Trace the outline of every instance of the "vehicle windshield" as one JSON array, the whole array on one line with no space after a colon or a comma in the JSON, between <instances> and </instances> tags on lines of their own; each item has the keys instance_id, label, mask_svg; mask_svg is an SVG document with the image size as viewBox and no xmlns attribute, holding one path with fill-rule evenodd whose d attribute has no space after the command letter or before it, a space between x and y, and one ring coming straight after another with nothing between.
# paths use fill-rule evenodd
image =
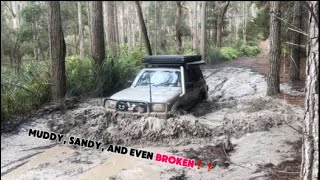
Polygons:
<instances>
[{"instance_id":1,"label":"vehicle windshield","mask_svg":"<svg viewBox=\"0 0 320 180\"><path fill-rule=\"evenodd\" d=\"M158 87L158 86L163 87L181 87L180 72L176 71L157 71L150 70L143 72L143 73L139 78L135 86L148 86L149 84L149 78L150 80L151 85Z\"/></svg>"}]
</instances>

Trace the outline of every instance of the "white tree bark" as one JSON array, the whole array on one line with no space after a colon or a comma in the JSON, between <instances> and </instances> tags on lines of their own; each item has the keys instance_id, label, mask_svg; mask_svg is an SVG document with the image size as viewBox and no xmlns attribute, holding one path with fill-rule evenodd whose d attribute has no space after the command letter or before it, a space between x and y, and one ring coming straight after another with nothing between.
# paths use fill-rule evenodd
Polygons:
<instances>
[{"instance_id":1,"label":"white tree bark","mask_svg":"<svg viewBox=\"0 0 320 180\"><path fill-rule=\"evenodd\" d=\"M314 180L319 179L319 112L319 60L319 24L315 20L314 16L310 14L309 37L308 50L309 52L306 67L306 81L305 110L303 136L302 160L301 173L301 179L306 180ZM314 13L315 16L319 17L318 12L318 1L310 1L309 5Z\"/></svg>"},{"instance_id":2,"label":"white tree bark","mask_svg":"<svg viewBox=\"0 0 320 180\"><path fill-rule=\"evenodd\" d=\"M205 51L205 39L206 33L205 35L206 31L206 1L202 1L201 14L201 36L200 49L200 53L201 55L203 60L205 60L206 56Z\"/></svg>"},{"instance_id":3,"label":"white tree bark","mask_svg":"<svg viewBox=\"0 0 320 180\"><path fill-rule=\"evenodd\" d=\"M196 1L192 2L194 3L193 8L193 20L192 24L193 24L192 30L193 34L192 38L193 36L192 46L193 50L197 50L198 48L198 20L197 16L198 12L197 10L198 2Z\"/></svg>"},{"instance_id":4,"label":"white tree bark","mask_svg":"<svg viewBox=\"0 0 320 180\"><path fill-rule=\"evenodd\" d=\"M82 18L81 5L81 1L78 1L78 18L79 34L79 52L80 58L83 58L84 48L83 30Z\"/></svg>"}]
</instances>

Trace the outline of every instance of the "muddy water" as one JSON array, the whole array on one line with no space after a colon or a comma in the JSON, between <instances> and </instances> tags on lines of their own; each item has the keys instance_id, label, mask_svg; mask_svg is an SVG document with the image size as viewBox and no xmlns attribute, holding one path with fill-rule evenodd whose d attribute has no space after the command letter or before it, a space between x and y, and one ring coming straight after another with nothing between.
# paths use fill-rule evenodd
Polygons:
<instances>
[{"instance_id":1,"label":"muddy water","mask_svg":"<svg viewBox=\"0 0 320 180\"><path fill-rule=\"evenodd\" d=\"M55 112L33 120L31 124L23 125L18 134L4 134L1 138L1 179L32 179L37 176L41 179L168 179L172 178L207 179L247 179L260 176L265 172L253 173L259 165L270 163L277 164L290 157L291 149L283 142L288 141L294 142L300 136L285 123L298 128L297 122L301 122L303 111L300 107L289 105L283 101L265 97L266 83L265 77L246 69L229 67L225 68L204 70L209 88L209 100L200 104L192 109L189 115L172 118L165 121L155 118L131 118L113 117L98 105L102 100L91 100L81 104L76 108L63 113ZM153 152L161 152L186 157L185 150L201 148L208 145L215 145L223 141L227 137L231 138L231 142L236 145L235 151L230 153L230 160L238 165L232 164L226 169L218 167L214 169L209 174L205 167L192 169L133 157L94 150L74 148L69 145L56 145L52 142L33 138L27 136L27 131L30 127L37 129L51 131L99 141L106 145L111 143L148 149Z\"/></svg>"}]
</instances>

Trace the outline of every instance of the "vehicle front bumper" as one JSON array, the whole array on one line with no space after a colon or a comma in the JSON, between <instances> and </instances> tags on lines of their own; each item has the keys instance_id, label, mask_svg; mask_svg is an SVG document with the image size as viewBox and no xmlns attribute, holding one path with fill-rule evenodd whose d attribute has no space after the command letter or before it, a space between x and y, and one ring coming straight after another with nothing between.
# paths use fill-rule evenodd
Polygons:
<instances>
[{"instance_id":1,"label":"vehicle front bumper","mask_svg":"<svg viewBox=\"0 0 320 180\"><path fill-rule=\"evenodd\" d=\"M171 111L168 110L168 106L167 103L151 102L141 101L123 100L117 100L109 98L105 98L103 102L103 107L108 111L126 116L128 115L131 116L147 116L156 117L165 118L165 119L172 116L172 115ZM138 105L136 104L143 105L145 108L146 106L146 112L138 112L128 108L126 109L120 110L117 108L119 104L120 104L129 106L133 104ZM156 112L152 111L152 105L154 105L155 104L163 104L165 107L165 111L163 112ZM107 100L115 101L115 108L110 108L106 106L106 101L109 101Z\"/></svg>"}]
</instances>

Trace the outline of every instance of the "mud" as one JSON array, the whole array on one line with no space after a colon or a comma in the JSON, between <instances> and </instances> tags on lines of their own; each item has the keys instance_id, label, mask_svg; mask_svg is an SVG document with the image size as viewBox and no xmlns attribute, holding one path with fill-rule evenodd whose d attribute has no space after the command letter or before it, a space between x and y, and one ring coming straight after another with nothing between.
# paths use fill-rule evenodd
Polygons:
<instances>
[{"instance_id":1,"label":"mud","mask_svg":"<svg viewBox=\"0 0 320 180\"><path fill-rule=\"evenodd\" d=\"M208 101L201 103L188 112L192 115L187 115L170 118L166 120L153 117L125 117L120 115L114 116L110 113L105 111L101 106L94 106L86 104L79 105L81 107L67 112L60 118L52 118L48 121L51 130L63 134L67 133L75 136L103 142L106 144L143 145L157 145L161 146L184 145L201 141L212 142L212 137L217 137L227 134L230 136L238 138L247 133L251 133L257 131L266 131L273 127L281 126L284 122L299 121L301 116L302 111L295 107L289 106L278 100L272 98L264 97L266 86L263 76L253 73L249 70L245 70L238 68L229 68L218 69L214 71L214 75L207 70L203 73L207 76L207 82L210 88Z\"/></svg>"},{"instance_id":2,"label":"mud","mask_svg":"<svg viewBox=\"0 0 320 180\"><path fill-rule=\"evenodd\" d=\"M21 126L16 134L4 134L1 138L2 151L1 156L1 179L31 179L35 176L40 176L44 179L56 178L65 179L86 179L93 177L100 179L131 179L138 176L142 179L187 179L247 179L262 176L267 172L254 172L262 165L271 163L275 166L290 158L290 146L282 142L287 141L297 141L301 135L290 127L298 128L303 116L303 109L298 106L290 105L282 100L266 97L266 78L262 75L253 72L249 69L229 67L221 68L205 68L204 72L209 88L209 96L208 100L197 105L185 115L170 118L166 120L150 117L130 117L114 116L102 108L102 99L91 99L75 105L68 105L72 107L65 110L48 107L27 123ZM31 138L26 135L28 128L45 130L103 142L103 144L114 144L140 148L154 152L160 152L192 158L206 162L220 162L221 167L215 166L212 170L212 174L208 173L207 168L195 169L188 169L153 161L149 161L82 148L74 148L70 146L57 145L53 142ZM291 92L289 87L286 91Z\"/></svg>"},{"instance_id":3,"label":"mud","mask_svg":"<svg viewBox=\"0 0 320 180\"><path fill-rule=\"evenodd\" d=\"M67 133L75 136L103 142L106 144L112 144L137 145L142 144L146 145L150 144L162 146L164 143L167 146L190 143L194 140L201 138L209 138L217 135L221 132L220 127L213 126L205 122L205 120L200 120L192 116L187 115L176 118L170 118L166 120L150 117L131 118L119 116L113 118L111 113L106 112L103 108L86 107L86 108L76 110L76 112L70 112L69 117L58 121L53 120L49 122L51 129L52 130L59 133ZM83 128L87 130L83 132Z\"/></svg>"}]
</instances>

